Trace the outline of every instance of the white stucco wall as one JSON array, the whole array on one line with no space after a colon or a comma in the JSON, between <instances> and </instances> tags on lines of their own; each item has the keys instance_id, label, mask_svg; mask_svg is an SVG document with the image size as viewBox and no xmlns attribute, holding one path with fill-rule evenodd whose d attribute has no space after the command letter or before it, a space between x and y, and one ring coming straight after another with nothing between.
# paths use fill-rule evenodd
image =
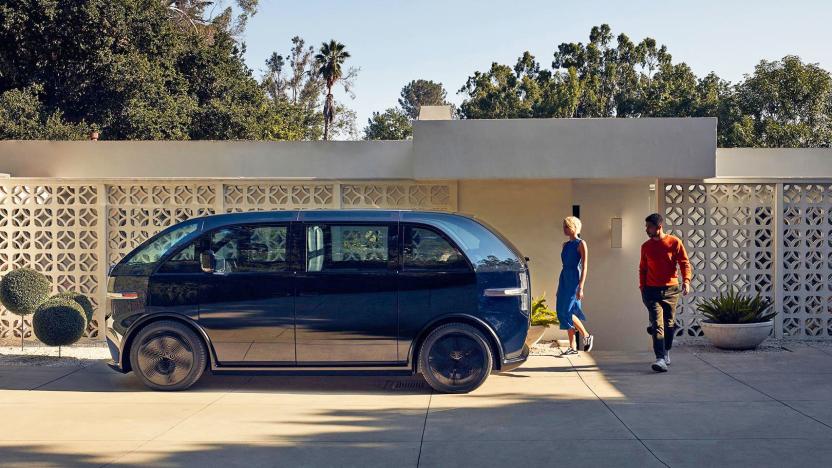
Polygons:
<instances>
[{"instance_id":1,"label":"white stucco wall","mask_svg":"<svg viewBox=\"0 0 832 468\"><path fill-rule=\"evenodd\" d=\"M458 211L479 217L495 227L518 247L524 255L530 258L530 271L532 290L534 297L545 293L553 307L556 289L556 276L559 272L560 262L560 244L563 238L560 225L562 219L571 214L572 194L572 183L568 180L532 180L528 181L508 180L460 181L458 187Z\"/></svg>"},{"instance_id":2,"label":"white stucco wall","mask_svg":"<svg viewBox=\"0 0 832 468\"><path fill-rule=\"evenodd\" d=\"M9 173L14 177L104 178L226 177L341 179L544 179L657 177L664 178L706 178L715 176L715 119L526 119L522 120L492 120L416 121L414 141L301 142L203 141L100 141L96 142L0 141L0 173Z\"/></svg>"},{"instance_id":3,"label":"white stucco wall","mask_svg":"<svg viewBox=\"0 0 832 468\"><path fill-rule=\"evenodd\" d=\"M308 142L198 141L81 141L74 142L28 141L0 141L0 173L8 173L15 177L114 178L130 177L257 177L344 179L412 179L412 141Z\"/></svg>"},{"instance_id":4,"label":"white stucco wall","mask_svg":"<svg viewBox=\"0 0 832 468\"><path fill-rule=\"evenodd\" d=\"M811 179L832 177L832 148L719 148L716 152L716 176L722 178L802 178Z\"/></svg>"},{"instance_id":5,"label":"white stucco wall","mask_svg":"<svg viewBox=\"0 0 832 468\"><path fill-rule=\"evenodd\" d=\"M647 215L656 210L649 191L649 181L607 184L587 182L574 182L572 191L574 203L581 205L581 217L583 225L583 237L589 247L589 269L583 306L588 319L589 330L596 336L598 349L621 350L649 350L650 342L645 330L648 320L639 292L637 270L640 257L640 246L646 239L643 220ZM610 248L610 220L613 216L622 218L622 248Z\"/></svg>"},{"instance_id":6,"label":"white stucco wall","mask_svg":"<svg viewBox=\"0 0 832 468\"><path fill-rule=\"evenodd\" d=\"M414 179L457 178L461 179L552 178L617 178L640 177L683 178L706 178L715 176L716 118L656 119L553 119L418 121L414 123Z\"/></svg>"}]
</instances>

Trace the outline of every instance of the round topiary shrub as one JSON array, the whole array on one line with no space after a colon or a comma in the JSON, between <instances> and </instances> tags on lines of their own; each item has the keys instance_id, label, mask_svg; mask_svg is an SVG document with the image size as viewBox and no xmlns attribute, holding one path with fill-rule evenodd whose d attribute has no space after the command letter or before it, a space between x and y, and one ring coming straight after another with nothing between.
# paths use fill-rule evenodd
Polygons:
<instances>
[{"instance_id":1,"label":"round topiary shrub","mask_svg":"<svg viewBox=\"0 0 832 468\"><path fill-rule=\"evenodd\" d=\"M49 298L49 301L61 299L73 301L77 303L81 306L84 312L88 324L92 320L94 311L94 306L88 297L80 293L72 291L65 291L56 294Z\"/></svg>"},{"instance_id":2,"label":"round topiary shrub","mask_svg":"<svg viewBox=\"0 0 832 468\"><path fill-rule=\"evenodd\" d=\"M35 312L32 323L36 337L45 344L52 346L62 346L69 345L79 340L83 334L87 325L86 317L83 309L77 302L64 299L55 299L44 302Z\"/></svg>"},{"instance_id":3,"label":"round topiary shrub","mask_svg":"<svg viewBox=\"0 0 832 468\"><path fill-rule=\"evenodd\" d=\"M34 313L40 304L44 302L49 296L51 285L49 279L41 273L29 268L21 268L10 272L4 276L0 284L0 301L6 309L17 315L28 315Z\"/></svg>"}]
</instances>

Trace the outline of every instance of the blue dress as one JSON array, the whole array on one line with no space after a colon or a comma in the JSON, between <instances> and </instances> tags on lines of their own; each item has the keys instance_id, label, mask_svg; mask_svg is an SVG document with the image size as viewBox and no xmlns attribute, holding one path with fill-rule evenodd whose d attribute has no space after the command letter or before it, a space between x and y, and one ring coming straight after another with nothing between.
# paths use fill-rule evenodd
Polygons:
<instances>
[{"instance_id":1,"label":"blue dress","mask_svg":"<svg viewBox=\"0 0 832 468\"><path fill-rule=\"evenodd\" d=\"M582 239L568 240L563 246L561 257L563 265L559 280L556 299L556 310L561 330L567 330L574 327L572 315L576 316L581 320L586 320L585 316L581 308L581 301L576 296L582 267L580 251L578 250Z\"/></svg>"}]
</instances>

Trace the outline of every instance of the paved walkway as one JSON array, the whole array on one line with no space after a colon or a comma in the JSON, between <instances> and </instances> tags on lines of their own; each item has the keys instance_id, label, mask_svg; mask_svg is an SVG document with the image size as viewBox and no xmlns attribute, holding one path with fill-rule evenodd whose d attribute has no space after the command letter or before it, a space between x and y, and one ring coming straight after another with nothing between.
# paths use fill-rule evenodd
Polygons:
<instances>
[{"instance_id":1,"label":"paved walkway","mask_svg":"<svg viewBox=\"0 0 832 468\"><path fill-rule=\"evenodd\" d=\"M680 350L674 353L671 372L657 376L649 370L649 354L600 352L569 359L552 356L536 356L515 372L492 376L484 386L470 395L434 395L420 379L365 377L205 377L190 392L170 393L146 392L132 376L115 374L99 362L86 367L32 368L0 367L0 464L4 466L242 466L557 466L616 467L757 466L796 467L829 466L832 461L832 349L799 345L791 351L760 353L696 353Z\"/></svg>"}]
</instances>

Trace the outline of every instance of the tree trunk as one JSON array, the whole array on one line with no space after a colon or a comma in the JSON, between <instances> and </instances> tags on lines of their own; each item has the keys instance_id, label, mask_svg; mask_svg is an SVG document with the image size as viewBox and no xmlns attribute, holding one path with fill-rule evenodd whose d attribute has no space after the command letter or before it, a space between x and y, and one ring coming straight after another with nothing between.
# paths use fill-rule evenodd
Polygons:
<instances>
[{"instance_id":1,"label":"tree trunk","mask_svg":"<svg viewBox=\"0 0 832 468\"><path fill-rule=\"evenodd\" d=\"M324 108L324 141L328 141L329 137L329 131L330 125L333 120L334 113L333 104L333 96L331 93L331 86L328 86L328 93L326 97Z\"/></svg>"}]
</instances>

